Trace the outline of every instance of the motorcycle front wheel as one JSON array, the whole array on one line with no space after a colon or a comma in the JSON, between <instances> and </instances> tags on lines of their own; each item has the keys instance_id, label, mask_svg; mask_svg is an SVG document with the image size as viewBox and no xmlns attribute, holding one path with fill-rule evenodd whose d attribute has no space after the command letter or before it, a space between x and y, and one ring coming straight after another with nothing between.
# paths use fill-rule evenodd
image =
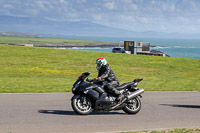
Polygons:
<instances>
[{"instance_id":1,"label":"motorcycle front wheel","mask_svg":"<svg viewBox=\"0 0 200 133\"><path fill-rule=\"evenodd\" d=\"M124 112L128 114L137 114L141 109L141 102L139 97L135 97L135 98L129 100L127 104L123 109Z\"/></svg>"},{"instance_id":2,"label":"motorcycle front wheel","mask_svg":"<svg viewBox=\"0 0 200 133\"><path fill-rule=\"evenodd\" d=\"M86 115L92 112L92 104L89 98L80 96L80 97L73 98L71 102L72 107L75 112L81 115Z\"/></svg>"}]
</instances>

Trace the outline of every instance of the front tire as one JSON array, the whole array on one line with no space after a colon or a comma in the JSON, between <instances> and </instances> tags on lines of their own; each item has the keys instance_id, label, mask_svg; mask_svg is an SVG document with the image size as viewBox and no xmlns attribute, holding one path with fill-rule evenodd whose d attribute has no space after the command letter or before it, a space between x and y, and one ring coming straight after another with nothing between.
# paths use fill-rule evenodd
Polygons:
<instances>
[{"instance_id":1,"label":"front tire","mask_svg":"<svg viewBox=\"0 0 200 133\"><path fill-rule=\"evenodd\" d=\"M140 97L136 97L134 98L129 100L128 102L129 102L123 109L124 112L128 114L137 114L141 109L141 102L139 98Z\"/></svg>"},{"instance_id":2,"label":"front tire","mask_svg":"<svg viewBox=\"0 0 200 133\"><path fill-rule=\"evenodd\" d=\"M81 115L86 115L92 112L92 104L89 98L85 97L86 96L82 97L84 96L78 96L80 97L76 97L72 99L71 103L73 110L77 113Z\"/></svg>"}]
</instances>

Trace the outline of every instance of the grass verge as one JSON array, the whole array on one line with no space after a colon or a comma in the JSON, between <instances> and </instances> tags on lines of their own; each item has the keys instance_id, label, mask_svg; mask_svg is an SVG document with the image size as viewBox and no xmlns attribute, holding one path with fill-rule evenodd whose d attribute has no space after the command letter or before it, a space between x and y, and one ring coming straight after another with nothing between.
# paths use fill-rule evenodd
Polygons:
<instances>
[{"instance_id":1,"label":"grass verge","mask_svg":"<svg viewBox=\"0 0 200 133\"><path fill-rule=\"evenodd\" d=\"M200 128L187 129L183 128L185 129L172 129L168 130L154 131L144 131L130 132L120 132L123 133L200 133Z\"/></svg>"},{"instance_id":2,"label":"grass verge","mask_svg":"<svg viewBox=\"0 0 200 133\"><path fill-rule=\"evenodd\" d=\"M169 58L140 55L117 54L101 52L97 52L73 50L53 49L48 48L28 47L4 45L0 45L0 92L8 93L11 92L19 93L28 92L66 92L70 90L74 82L81 73L87 71L91 72L90 78L93 78L97 76L97 72L95 67L95 60L100 57L105 57L118 78L119 78L120 83L129 82L136 78L144 77L144 80L138 85L146 90L144 91L200 91L200 60L198 59Z\"/></svg>"}]
</instances>

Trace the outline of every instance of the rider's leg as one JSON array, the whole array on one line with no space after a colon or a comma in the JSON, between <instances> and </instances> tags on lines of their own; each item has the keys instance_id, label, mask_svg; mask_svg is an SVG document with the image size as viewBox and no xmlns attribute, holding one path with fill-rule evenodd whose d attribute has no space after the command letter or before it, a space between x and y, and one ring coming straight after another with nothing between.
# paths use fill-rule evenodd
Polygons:
<instances>
[{"instance_id":1,"label":"rider's leg","mask_svg":"<svg viewBox=\"0 0 200 133\"><path fill-rule=\"evenodd\" d=\"M118 85L119 87L119 82L115 81L113 81L107 84L107 88L112 91L112 92L118 96L117 100L121 101L122 99L123 97L124 99L124 96L121 92L116 89L117 87Z\"/></svg>"}]
</instances>

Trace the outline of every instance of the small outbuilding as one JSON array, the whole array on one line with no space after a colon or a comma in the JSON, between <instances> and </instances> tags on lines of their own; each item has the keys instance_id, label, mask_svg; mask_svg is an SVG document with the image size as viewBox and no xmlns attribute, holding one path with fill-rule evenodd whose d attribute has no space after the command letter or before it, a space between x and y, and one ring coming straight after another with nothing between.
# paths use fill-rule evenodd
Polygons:
<instances>
[{"instance_id":1,"label":"small outbuilding","mask_svg":"<svg viewBox=\"0 0 200 133\"><path fill-rule=\"evenodd\" d=\"M133 41L124 41L124 48L126 53L132 54L136 54L147 55L158 56L169 57L169 55L167 55L164 53L160 51L153 50L153 51L151 50L150 52L150 42L143 42L137 41L139 42Z\"/></svg>"},{"instance_id":2,"label":"small outbuilding","mask_svg":"<svg viewBox=\"0 0 200 133\"><path fill-rule=\"evenodd\" d=\"M148 42L143 42L129 41L124 41L124 47L125 51L130 51L131 54L135 54L146 53L150 53L150 43Z\"/></svg>"}]
</instances>

